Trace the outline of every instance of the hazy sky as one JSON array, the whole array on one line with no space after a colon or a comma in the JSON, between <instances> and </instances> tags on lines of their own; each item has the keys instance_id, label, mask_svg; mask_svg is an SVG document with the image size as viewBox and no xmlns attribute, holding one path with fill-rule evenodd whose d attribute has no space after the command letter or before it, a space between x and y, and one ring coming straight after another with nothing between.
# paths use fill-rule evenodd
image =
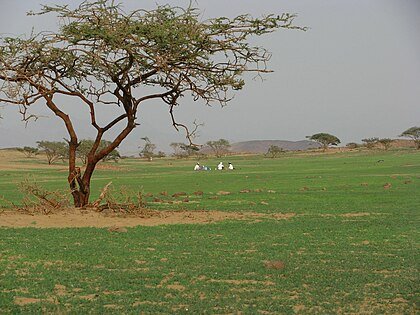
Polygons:
<instances>
[{"instance_id":1,"label":"hazy sky","mask_svg":"<svg viewBox=\"0 0 420 315\"><path fill-rule=\"evenodd\" d=\"M295 24L311 27L307 32L281 30L263 37L253 39L252 43L263 46L273 53L269 67L275 72L265 76L265 81L248 79L244 89L236 93L235 99L224 109L216 104L210 107L184 97L177 112L180 121L190 124L195 120L205 123L196 142L226 138L232 142L258 139L303 140L305 136L320 132L332 133L341 139L342 143L357 142L366 137L395 137L407 128L420 125L420 0L414 0L305 0L197 0L196 5L203 11L203 18L222 16L232 16L249 13L256 17L271 13L279 14L283 12L299 13ZM67 135L61 121L48 112L44 112L50 118L43 118L25 128L14 108L0 108L0 112L4 117L0 122L0 147L35 145L36 140L60 140ZM148 136L162 150L170 151L167 144L184 140L184 135L176 132L171 126L167 106L158 102L144 104L138 116L140 125L121 147L121 151L134 154L141 143L140 137ZM27 17L25 12L38 9L40 3L75 4L80 1L20 0L0 0L0 36L7 36L28 34L33 27L37 30L52 29L56 28L56 20L52 17ZM187 6L190 0L159 0L155 1L135 0L123 0L126 10L143 7L149 9L155 7L155 3ZM77 118L80 139L92 137L83 109L71 109ZM39 103L35 109L40 110L44 105Z\"/></svg>"}]
</instances>

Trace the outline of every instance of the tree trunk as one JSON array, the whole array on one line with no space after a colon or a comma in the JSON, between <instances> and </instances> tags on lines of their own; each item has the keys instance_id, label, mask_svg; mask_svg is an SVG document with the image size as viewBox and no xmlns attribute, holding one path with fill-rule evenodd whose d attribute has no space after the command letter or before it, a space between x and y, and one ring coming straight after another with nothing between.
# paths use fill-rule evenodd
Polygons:
<instances>
[{"instance_id":1,"label":"tree trunk","mask_svg":"<svg viewBox=\"0 0 420 315\"><path fill-rule=\"evenodd\" d=\"M89 204L90 190L91 179L92 175L97 163L94 160L88 159L85 170L82 177L81 175L80 168L75 168L75 172L70 181L70 176L69 181L75 207L84 207Z\"/></svg>"},{"instance_id":2,"label":"tree trunk","mask_svg":"<svg viewBox=\"0 0 420 315\"><path fill-rule=\"evenodd\" d=\"M72 193L74 204L75 207L78 208L86 206L89 202L89 198L90 192L83 192L79 190L75 191L72 192Z\"/></svg>"}]
</instances>

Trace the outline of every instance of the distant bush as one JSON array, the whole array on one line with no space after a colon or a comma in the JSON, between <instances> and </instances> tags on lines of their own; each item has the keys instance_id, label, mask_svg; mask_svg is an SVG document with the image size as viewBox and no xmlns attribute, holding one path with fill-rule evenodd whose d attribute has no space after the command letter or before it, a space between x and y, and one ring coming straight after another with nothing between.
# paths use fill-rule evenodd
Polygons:
<instances>
[{"instance_id":1,"label":"distant bush","mask_svg":"<svg viewBox=\"0 0 420 315\"><path fill-rule=\"evenodd\" d=\"M371 137L373 138L368 138L362 139L362 141L366 147L366 148L371 149L373 149L375 147L379 140L379 138L375 137Z\"/></svg>"},{"instance_id":2,"label":"distant bush","mask_svg":"<svg viewBox=\"0 0 420 315\"><path fill-rule=\"evenodd\" d=\"M347 148L351 149L355 149L360 147L360 144L353 142L349 142L351 143L347 143L346 146Z\"/></svg>"},{"instance_id":3,"label":"distant bush","mask_svg":"<svg viewBox=\"0 0 420 315\"><path fill-rule=\"evenodd\" d=\"M383 139L379 139L378 142L379 143L382 145L385 150L387 150L391 147L391 143L392 144L394 140L393 140L389 138L381 138Z\"/></svg>"},{"instance_id":4,"label":"distant bush","mask_svg":"<svg viewBox=\"0 0 420 315\"><path fill-rule=\"evenodd\" d=\"M274 145L270 145L270 146L265 154L266 157L275 158L277 157L283 153L285 153L285 150L282 148L278 146Z\"/></svg>"},{"instance_id":5,"label":"distant bush","mask_svg":"<svg viewBox=\"0 0 420 315\"><path fill-rule=\"evenodd\" d=\"M37 148L26 146L22 148L17 148L18 151L23 153L27 158L30 158L37 155L39 153L39 149Z\"/></svg>"}]
</instances>

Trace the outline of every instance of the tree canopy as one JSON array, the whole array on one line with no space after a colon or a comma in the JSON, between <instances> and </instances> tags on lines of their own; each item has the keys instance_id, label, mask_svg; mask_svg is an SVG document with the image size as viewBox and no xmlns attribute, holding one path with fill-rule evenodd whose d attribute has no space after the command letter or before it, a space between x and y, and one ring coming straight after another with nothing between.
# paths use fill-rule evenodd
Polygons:
<instances>
[{"instance_id":1,"label":"tree canopy","mask_svg":"<svg viewBox=\"0 0 420 315\"><path fill-rule=\"evenodd\" d=\"M76 154L85 166L86 162L87 163L89 153L94 144L94 140L88 139L84 139L80 141L76 151ZM120 157L120 155L117 149L115 149L102 159L105 161L106 160L112 160L117 161ZM105 148L110 145L110 141L109 141L102 139L99 145L98 150Z\"/></svg>"},{"instance_id":2,"label":"tree canopy","mask_svg":"<svg viewBox=\"0 0 420 315\"><path fill-rule=\"evenodd\" d=\"M39 153L39 149L37 148L26 146L22 147L24 148L17 148L18 151L21 152L28 158L32 157L38 154Z\"/></svg>"},{"instance_id":3,"label":"tree canopy","mask_svg":"<svg viewBox=\"0 0 420 315\"><path fill-rule=\"evenodd\" d=\"M153 157L155 156L154 151L156 149L156 145L152 143L148 137L144 137L142 138L141 138L145 143L141 150L139 154L140 156L145 158L149 160L150 161L152 161Z\"/></svg>"},{"instance_id":4,"label":"tree canopy","mask_svg":"<svg viewBox=\"0 0 420 315\"><path fill-rule=\"evenodd\" d=\"M382 138L378 140L378 144L379 142L383 147L386 150L388 150L391 146L394 141L393 139L387 138Z\"/></svg>"},{"instance_id":5,"label":"tree canopy","mask_svg":"<svg viewBox=\"0 0 420 315\"><path fill-rule=\"evenodd\" d=\"M249 45L249 37L270 33L280 28L306 30L293 24L295 15L287 13L256 18L246 15L230 18L222 17L201 21L199 10L192 6L184 8L165 5L149 11L141 9L126 13L119 4L106 0L84 1L75 10L66 5L42 6L40 12L30 14L55 14L61 22L59 32L43 32L31 35L27 38L5 37L0 39L0 101L19 106L25 121L34 116L27 111L32 104L43 102L58 117L63 121L69 137L69 183L76 207L87 205L90 192L90 180L97 163L114 150L136 126L139 106L145 101L158 100L167 105L173 126L178 130L183 129L191 143L191 134L188 127L175 119L174 110L183 96L190 96L207 104L215 102L225 105L231 100L234 91L242 89L244 85L243 74L248 72L261 73L268 72L267 63L271 54L263 48ZM76 152L79 142L72 118L65 110L58 96L64 96L78 101L88 108L91 126L97 133L88 155L84 172L76 166ZM103 124L98 121L97 113L104 105L115 106L120 113ZM106 147L99 146L106 132L119 127L117 134Z\"/></svg>"},{"instance_id":6,"label":"tree canopy","mask_svg":"<svg viewBox=\"0 0 420 315\"><path fill-rule=\"evenodd\" d=\"M328 146L332 145L336 146L336 145L340 144L340 140L335 136L327 133L318 133L311 136L307 136L308 139L319 143L322 145L324 152L328 147Z\"/></svg>"},{"instance_id":7,"label":"tree canopy","mask_svg":"<svg viewBox=\"0 0 420 315\"><path fill-rule=\"evenodd\" d=\"M68 146L65 142L53 141L38 141L37 143L40 151L45 153L49 165L53 164L56 161L60 159L63 160L67 157L68 151Z\"/></svg>"},{"instance_id":8,"label":"tree canopy","mask_svg":"<svg viewBox=\"0 0 420 315\"><path fill-rule=\"evenodd\" d=\"M273 158L275 158L279 156L280 154L285 153L285 150L282 148L276 145L270 145L265 155L268 157Z\"/></svg>"},{"instance_id":9,"label":"tree canopy","mask_svg":"<svg viewBox=\"0 0 420 315\"><path fill-rule=\"evenodd\" d=\"M368 149L370 149L374 148L377 143L378 143L379 139L378 137L372 137L370 138L366 138L361 140L365 145Z\"/></svg>"},{"instance_id":10,"label":"tree canopy","mask_svg":"<svg viewBox=\"0 0 420 315\"><path fill-rule=\"evenodd\" d=\"M414 142L416 146L417 149L420 149L420 127L415 127L417 126L413 127L412 127L404 131L400 136L401 137L406 137L411 138Z\"/></svg>"},{"instance_id":11,"label":"tree canopy","mask_svg":"<svg viewBox=\"0 0 420 315\"><path fill-rule=\"evenodd\" d=\"M229 141L225 139L218 139L220 140L210 141L206 142L206 145L211 148L216 157L220 157L225 154L229 152L229 147L230 149L231 145Z\"/></svg>"}]
</instances>

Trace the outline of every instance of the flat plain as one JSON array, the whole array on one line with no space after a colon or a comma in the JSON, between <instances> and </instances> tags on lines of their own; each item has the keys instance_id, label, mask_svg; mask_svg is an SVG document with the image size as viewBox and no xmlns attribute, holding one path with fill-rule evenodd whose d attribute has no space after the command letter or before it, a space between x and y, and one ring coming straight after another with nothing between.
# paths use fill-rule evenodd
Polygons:
<instances>
[{"instance_id":1,"label":"flat plain","mask_svg":"<svg viewBox=\"0 0 420 315\"><path fill-rule=\"evenodd\" d=\"M390 150L323 153L288 153L279 158L271 159L260 156L230 156L221 160L235 164L235 171L192 171L195 160L158 159L152 162L136 159L124 159L117 163L102 163L93 178L93 201L104 186L111 181L114 192L136 195L140 191L150 215L141 218L113 213L107 215L68 209L62 213L42 214L17 214L26 223L19 227L9 222L11 205L20 205L23 197L17 186L26 178L50 190L66 190L66 165L61 163L49 167L41 157L26 158L14 151L0 151L0 241L0 313L179 313L312 314L316 313L367 314L416 314L419 306L418 264L419 258L420 152L413 150ZM213 169L219 161L211 158L199 161ZM89 224L76 224L75 216L85 218Z\"/></svg>"}]
</instances>

